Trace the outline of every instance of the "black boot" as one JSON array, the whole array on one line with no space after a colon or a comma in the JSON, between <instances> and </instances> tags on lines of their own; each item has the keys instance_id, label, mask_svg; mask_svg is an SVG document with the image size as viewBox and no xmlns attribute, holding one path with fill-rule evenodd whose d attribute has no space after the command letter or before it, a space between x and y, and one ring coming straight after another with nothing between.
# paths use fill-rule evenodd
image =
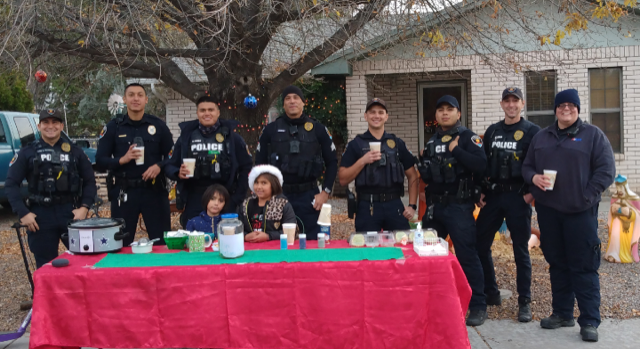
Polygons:
<instances>
[{"instance_id":1,"label":"black boot","mask_svg":"<svg viewBox=\"0 0 640 349\"><path fill-rule=\"evenodd\" d=\"M598 333L596 328L592 325L587 324L589 325L582 326L580 332L583 341L592 342L597 342L598 340Z\"/></svg>"},{"instance_id":2,"label":"black boot","mask_svg":"<svg viewBox=\"0 0 640 349\"><path fill-rule=\"evenodd\" d=\"M486 298L486 303L487 305L496 306L500 306L501 304L501 297L499 292L498 294L492 295L487 295Z\"/></svg>"},{"instance_id":3,"label":"black boot","mask_svg":"<svg viewBox=\"0 0 640 349\"><path fill-rule=\"evenodd\" d=\"M521 322L529 322L532 320L532 316L530 304L530 300L526 300L520 303L519 302L518 321Z\"/></svg>"},{"instance_id":4,"label":"black boot","mask_svg":"<svg viewBox=\"0 0 640 349\"><path fill-rule=\"evenodd\" d=\"M467 318L466 322L466 326L481 326L485 321L488 317L486 310L482 310L474 309L475 310L470 310L469 316Z\"/></svg>"},{"instance_id":5,"label":"black boot","mask_svg":"<svg viewBox=\"0 0 640 349\"><path fill-rule=\"evenodd\" d=\"M556 329L562 327L571 327L575 326L575 322L573 318L569 319L563 319L558 316L554 314L553 314L549 317L545 318L541 320L540 325L542 328L549 329Z\"/></svg>"}]
</instances>

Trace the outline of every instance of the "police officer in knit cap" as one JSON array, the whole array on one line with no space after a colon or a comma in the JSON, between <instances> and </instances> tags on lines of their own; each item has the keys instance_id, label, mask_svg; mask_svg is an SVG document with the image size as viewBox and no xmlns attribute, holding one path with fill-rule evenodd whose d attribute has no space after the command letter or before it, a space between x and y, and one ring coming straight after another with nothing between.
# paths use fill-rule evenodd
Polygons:
<instances>
[{"instance_id":1,"label":"police officer in knit cap","mask_svg":"<svg viewBox=\"0 0 640 349\"><path fill-rule=\"evenodd\" d=\"M524 183L522 175L522 165L533 137L541 128L520 116L525 103L523 93L518 87L509 87L503 91L500 104L505 114L504 120L490 126L485 132L484 149L488 159L488 165L483 184L481 199L479 203L481 209L476 222L477 234L477 248L484 274L484 289L488 305L501 305L501 300L495 275L491 252L491 247L496 233L505 219L511 235L517 271L517 284L519 309L518 318L519 322L529 322L532 318L530 306L531 298L531 264L528 248L528 243L531 233L531 220L532 210L530 204L533 198L529 191L529 185Z\"/></svg>"},{"instance_id":2,"label":"police officer in knit cap","mask_svg":"<svg viewBox=\"0 0 640 349\"><path fill-rule=\"evenodd\" d=\"M552 295L552 315L541 320L540 326L547 329L575 326L573 315L574 304L576 299L580 313L578 321L581 328L580 333L584 341L598 341L597 328L601 321L599 309L600 303L600 287L598 271L601 258L601 242L598 236L598 205L603 191L613 183L615 174L615 162L612 148L605 134L597 127L585 123L579 118L580 102L577 89L569 89L558 93L555 98L555 110L557 121L534 136L522 170L524 180L531 185L530 190L533 195L540 229L541 248L549 267ZM557 171L552 173L547 170Z\"/></svg>"},{"instance_id":3,"label":"police officer in knit cap","mask_svg":"<svg viewBox=\"0 0 640 349\"><path fill-rule=\"evenodd\" d=\"M18 214L21 224L27 226L28 241L30 249L33 253L38 268L54 259L58 256L58 248L61 235L68 232L68 222L74 219L85 219L88 211L94 201L97 191L94 174L90 161L81 148L60 137L64 126L62 113L56 110L44 110L40 112L38 128L41 138L30 144L25 146L16 154L10 163L5 186L6 193L13 211ZM20 188L24 179L28 180L28 194L27 205L25 205ZM62 240L63 244L68 248L68 240Z\"/></svg>"},{"instance_id":4,"label":"police officer in knit cap","mask_svg":"<svg viewBox=\"0 0 640 349\"><path fill-rule=\"evenodd\" d=\"M256 153L256 164L270 164L280 168L284 178L283 192L293 206L296 214L299 219L299 227L306 235L308 239L317 239L317 235L320 229L317 222L322 205L327 201L337 174L337 162L336 149L331 136L327 128L304 112L304 96L301 90L295 86L288 86L282 93L283 106L286 113L264 128L260 138ZM317 180L323 173L324 167L324 177L321 190L319 190Z\"/></svg>"},{"instance_id":5,"label":"police officer in knit cap","mask_svg":"<svg viewBox=\"0 0 640 349\"><path fill-rule=\"evenodd\" d=\"M364 117L368 124L368 131L349 142L342 157L339 172L340 183L345 186L355 179L358 203L355 224L356 231L372 231L410 229L409 221L415 214L418 191L418 175L414 167L415 162L413 156L406 146L403 140L385 131L385 124L389 117L384 99L375 98L367 103ZM404 180L406 174L409 184L409 204L406 208L400 199L404 194ZM379 143L379 150L370 148L371 141Z\"/></svg>"},{"instance_id":6,"label":"police officer in knit cap","mask_svg":"<svg viewBox=\"0 0 640 349\"><path fill-rule=\"evenodd\" d=\"M105 126L101 134L96 155L96 163L98 167L109 171L107 182L108 197L111 204L111 217L125 219L125 230L129 234L123 241L124 246L128 246L134 239L140 214L141 213L150 239L161 238L156 244L164 244L163 233L170 230L170 210L164 169L173 144L173 138L165 122L155 116L144 113L148 98L144 87L134 82L125 87L124 101L127 106L127 115L119 114ZM142 163L137 159L143 159ZM143 146L144 150L139 149Z\"/></svg>"},{"instance_id":7,"label":"police officer in knit cap","mask_svg":"<svg viewBox=\"0 0 640 349\"><path fill-rule=\"evenodd\" d=\"M215 99L209 96L203 96L196 102L198 119L180 123L181 134L176 143L170 160L167 166L167 175L170 179L177 180L176 191L178 208L184 208L181 218L181 223L184 228L188 220L199 215L202 210L201 201L202 195L209 186L215 184L222 184L228 189L232 199L225 204L224 212L236 212L238 207L246 197L248 190L248 175L252 166L252 157L243 138L234 131L237 125L237 121L220 119L220 112L219 107ZM195 173L191 174L184 162L186 158L195 159Z\"/></svg>"},{"instance_id":8,"label":"police officer in knit cap","mask_svg":"<svg viewBox=\"0 0 640 349\"><path fill-rule=\"evenodd\" d=\"M436 133L427 143L418 167L422 180L427 184L425 195L428 207L423 219L423 227L435 229L440 237L445 238L450 235L456 252L456 256L472 289L472 295L469 306L469 315L466 322L467 326L481 326L487 317L482 267L476 249L476 232L474 216L475 203L480 200L480 188L474 184L479 182L486 168L486 157L480 137L460 124L461 111L458 102L453 96L445 95L438 100L436 106L436 119L439 125Z\"/></svg>"}]
</instances>

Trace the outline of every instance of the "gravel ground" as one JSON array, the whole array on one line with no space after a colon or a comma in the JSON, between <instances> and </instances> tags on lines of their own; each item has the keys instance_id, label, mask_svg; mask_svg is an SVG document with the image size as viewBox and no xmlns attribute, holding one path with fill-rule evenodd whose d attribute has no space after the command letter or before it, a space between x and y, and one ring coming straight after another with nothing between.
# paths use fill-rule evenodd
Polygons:
<instances>
[{"instance_id":1,"label":"gravel ground","mask_svg":"<svg viewBox=\"0 0 640 349\"><path fill-rule=\"evenodd\" d=\"M0 282L0 331L13 331L18 328L27 312L19 310L20 303L29 300L31 291L26 275L15 232L10 230L10 226L15 220L15 216L7 209L1 209L0 214L0 269L3 273ZM603 260L600 268L602 301L601 312L603 318L624 319L632 317L640 317L640 263L623 265L609 263ZM515 319L517 312L517 297L515 280L516 270L511 246L502 239L495 242L493 247L494 261L499 288L511 290L514 296L504 301L501 307L489 307L489 318L494 319ZM532 294L533 298L532 309L535 321L547 316L551 313L551 299L548 266L539 249L534 248L531 253L533 271ZM346 239L354 230L353 221L347 218L346 199L331 199L332 209L332 239ZM604 211L599 218L600 227L599 232L602 243L603 255L607 245L608 235L606 225L607 215ZM533 226L537 228L537 222L534 216ZM104 210L101 215L108 214L108 210ZM136 236L147 235L143 233ZM578 312L576 305L576 317Z\"/></svg>"}]
</instances>

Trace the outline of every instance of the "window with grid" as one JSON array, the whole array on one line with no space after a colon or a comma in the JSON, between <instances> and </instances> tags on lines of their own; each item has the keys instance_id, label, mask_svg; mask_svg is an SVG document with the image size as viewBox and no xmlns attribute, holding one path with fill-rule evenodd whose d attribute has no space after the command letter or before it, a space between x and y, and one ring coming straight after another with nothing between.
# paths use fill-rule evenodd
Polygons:
<instances>
[{"instance_id":1,"label":"window with grid","mask_svg":"<svg viewBox=\"0 0 640 349\"><path fill-rule=\"evenodd\" d=\"M589 69L590 87L590 119L592 124L600 128L608 138L614 151L620 153L622 148L622 139L621 90L622 72L621 68L604 68L600 69Z\"/></svg>"},{"instance_id":2,"label":"window with grid","mask_svg":"<svg viewBox=\"0 0 640 349\"><path fill-rule=\"evenodd\" d=\"M555 115L554 100L556 92L556 71L543 71L537 72L531 71L525 73L526 97L525 95L526 115L528 120L536 124L542 128L552 125L555 121Z\"/></svg>"}]
</instances>

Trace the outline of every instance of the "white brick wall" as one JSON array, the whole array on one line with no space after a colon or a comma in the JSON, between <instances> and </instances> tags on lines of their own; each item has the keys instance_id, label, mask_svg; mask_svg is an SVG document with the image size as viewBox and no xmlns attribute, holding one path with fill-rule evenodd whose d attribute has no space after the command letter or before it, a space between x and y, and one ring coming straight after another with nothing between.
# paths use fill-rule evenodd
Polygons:
<instances>
[{"instance_id":1,"label":"white brick wall","mask_svg":"<svg viewBox=\"0 0 640 349\"><path fill-rule=\"evenodd\" d=\"M365 105L369 98L378 97L387 101L390 115L387 130L404 139L412 152L418 151L418 112L417 83L433 80L460 80L460 71L467 81L468 125L475 133L483 134L488 126L502 119L504 115L499 104L502 90L507 86L517 86L523 88L525 84L523 73L515 71L509 67L502 71L497 71L488 66L477 55L444 59L440 58L430 58L412 61L393 60L361 61L354 63L354 75L347 78L347 106L349 135L350 139L367 129L363 117ZM512 55L513 60L524 66L535 67L531 70L555 70L557 74L557 91L575 87L579 92L581 100L581 119L589 121L589 68L622 67L623 121L623 152L616 155L616 172L628 176L631 187L636 191L640 191L640 137L635 137L640 130L640 46L629 46L565 51L552 51L530 52Z\"/></svg>"},{"instance_id":2,"label":"white brick wall","mask_svg":"<svg viewBox=\"0 0 640 349\"><path fill-rule=\"evenodd\" d=\"M170 90L167 94L167 98L168 102L166 106L166 123L173 135L174 141L179 137L180 133L178 124L184 121L197 119L195 103L189 100L178 93Z\"/></svg>"}]
</instances>

